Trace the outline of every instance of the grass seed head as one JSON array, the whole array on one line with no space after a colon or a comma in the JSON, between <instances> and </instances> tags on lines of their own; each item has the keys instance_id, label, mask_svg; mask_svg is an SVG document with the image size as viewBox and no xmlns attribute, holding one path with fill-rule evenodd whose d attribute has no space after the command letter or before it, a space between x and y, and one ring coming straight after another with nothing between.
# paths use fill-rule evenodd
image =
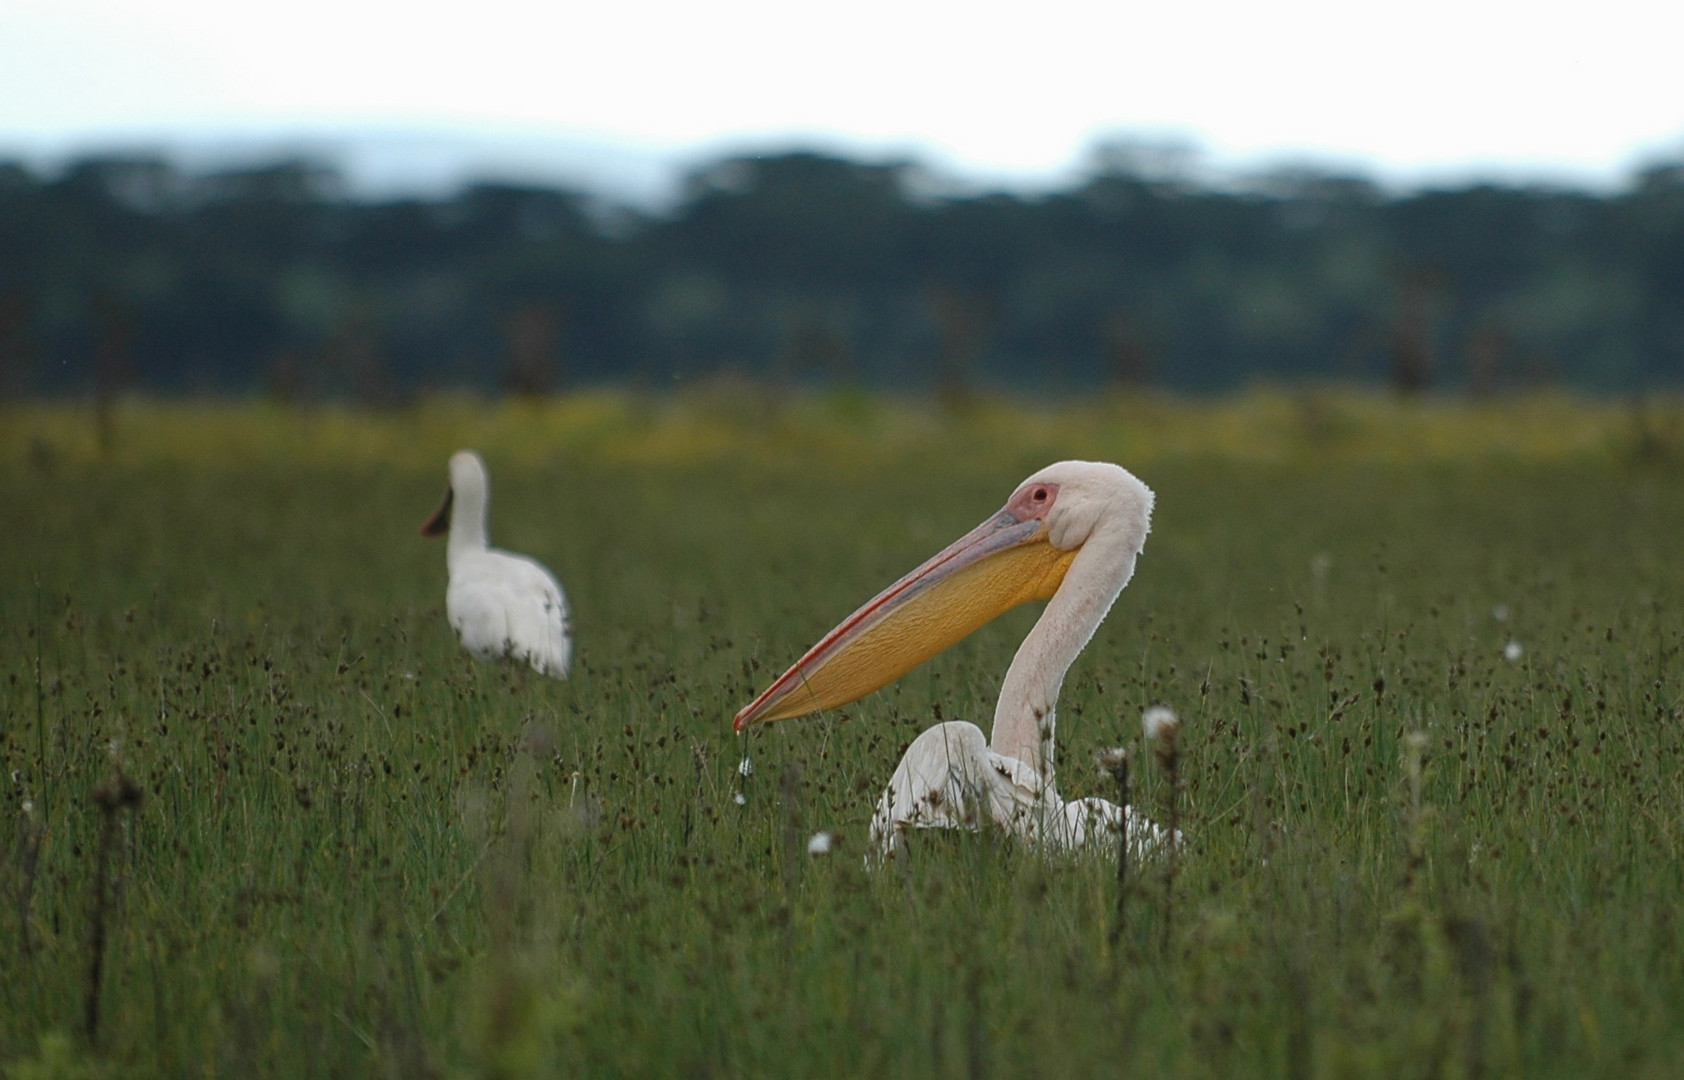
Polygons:
<instances>
[{"instance_id":1,"label":"grass seed head","mask_svg":"<svg viewBox=\"0 0 1684 1080\"><path fill-rule=\"evenodd\" d=\"M1143 734L1147 741L1161 747L1173 746L1178 732L1179 721L1172 709L1163 705L1154 705L1143 712L1141 723Z\"/></svg>"},{"instance_id":2,"label":"grass seed head","mask_svg":"<svg viewBox=\"0 0 1684 1080\"><path fill-rule=\"evenodd\" d=\"M117 776L96 788L92 794L93 801L103 809L110 811L137 806L142 800L142 790L124 774L120 773Z\"/></svg>"}]
</instances>

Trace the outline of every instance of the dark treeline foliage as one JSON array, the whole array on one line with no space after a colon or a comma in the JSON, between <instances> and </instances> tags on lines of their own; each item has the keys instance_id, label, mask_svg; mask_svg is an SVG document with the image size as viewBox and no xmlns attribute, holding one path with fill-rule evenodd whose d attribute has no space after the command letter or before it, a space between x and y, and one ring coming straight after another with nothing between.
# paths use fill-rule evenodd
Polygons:
<instances>
[{"instance_id":1,"label":"dark treeline foliage","mask_svg":"<svg viewBox=\"0 0 1684 1080\"><path fill-rule=\"evenodd\" d=\"M90 386L395 400L422 388L454 386L534 392L591 381L658 383L728 371L794 382L826 381L963 392L976 383L1056 391L1132 382L1211 392L1262 379L1351 379L1485 391L1548 379L1603 392L1675 385L1684 369L1684 164L1651 167L1619 195L1481 186L1389 197L1367 181L1303 171L1214 186L1166 176L1117 155L1074 189L1040 196L942 193L918 167L793 154L723 160L691 174L677 206L661 214L638 212L567 191L483 183L445 199L368 202L348 197L333 170L300 161L217 175L189 175L158 158L86 159L51 177L0 164L0 387L10 393L80 393Z\"/></svg>"}]
</instances>

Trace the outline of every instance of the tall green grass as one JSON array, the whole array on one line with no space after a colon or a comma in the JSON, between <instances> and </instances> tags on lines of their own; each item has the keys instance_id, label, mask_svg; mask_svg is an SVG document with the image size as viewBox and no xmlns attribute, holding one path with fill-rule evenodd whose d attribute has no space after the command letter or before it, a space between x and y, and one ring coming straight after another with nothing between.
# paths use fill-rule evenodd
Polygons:
<instances>
[{"instance_id":1,"label":"tall green grass","mask_svg":"<svg viewBox=\"0 0 1684 1080\"><path fill-rule=\"evenodd\" d=\"M720 388L676 402L605 396L518 410L449 402L382 416L132 403L119 413L116 454L101 462L73 409L7 414L0 514L0 1069L12 1075L445 1076L1674 1076L1684 1070L1684 766L1683 471L1625 410L1533 401L1508 412L1342 398L987 408L957 419L861 397L787 401ZM906 743L939 717L983 719L1033 610L1016 611L885 691L832 715L775 725L754 736L746 782L729 716L852 607L997 507L1031 469L1069 455L1119 459L1158 491L1156 524L1134 582L1069 677L1061 704L1061 785L1067 797L1110 792L1091 760L1101 746L1137 745L1140 710L1161 701L1181 714L1184 853L1167 900L1159 864L1139 868L1125 937L1109 947L1115 871L1103 858L1053 865L994 836L919 836L904 870L870 872L862 860L870 809ZM470 661L444 625L442 548L416 537L456 445L479 445L491 465L493 541L546 561L570 593L579 641L575 677L561 684ZM1133 755L1136 802L1161 813L1168 792L1148 753ZM121 774L143 791L138 807L101 810L94 793ZM96 920L106 935L99 984L88 977ZM830 856L806 854L819 829L839 840Z\"/></svg>"}]
</instances>

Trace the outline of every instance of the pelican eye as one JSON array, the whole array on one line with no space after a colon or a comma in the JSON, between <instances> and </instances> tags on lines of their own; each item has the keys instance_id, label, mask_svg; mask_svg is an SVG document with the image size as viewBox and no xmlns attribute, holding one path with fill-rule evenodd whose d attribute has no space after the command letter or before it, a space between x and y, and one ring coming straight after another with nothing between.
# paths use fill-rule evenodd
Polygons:
<instances>
[{"instance_id":1,"label":"pelican eye","mask_svg":"<svg viewBox=\"0 0 1684 1080\"><path fill-rule=\"evenodd\" d=\"M1047 497L1047 492L1045 488L1037 488L1033 494L1033 500L1037 502L1044 502Z\"/></svg>"}]
</instances>

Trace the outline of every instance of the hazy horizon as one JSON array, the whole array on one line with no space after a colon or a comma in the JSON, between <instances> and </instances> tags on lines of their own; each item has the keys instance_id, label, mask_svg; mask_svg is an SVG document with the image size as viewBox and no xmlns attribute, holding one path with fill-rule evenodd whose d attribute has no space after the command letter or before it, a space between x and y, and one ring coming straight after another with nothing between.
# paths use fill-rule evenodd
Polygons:
<instances>
[{"instance_id":1,"label":"hazy horizon","mask_svg":"<svg viewBox=\"0 0 1684 1080\"><path fill-rule=\"evenodd\" d=\"M1643 169L1658 163L1684 160L1684 139L1636 152L1616 167L1599 170L1542 165L1479 165L1391 168L1353 156L1290 154L1225 155L1186 135L1170 132L1116 132L1074 149L1064 165L1048 169L984 169L947 158L927 147L841 138L820 133L744 138L673 147L598 135L447 126L393 125L385 127L273 131L132 131L19 139L0 134L0 157L49 175L79 160L102 156L159 156L190 172L213 171L302 158L336 169L351 196L359 198L440 197L475 183L504 183L576 189L631 206L658 208L675 203L687 171L733 156L815 152L861 161L909 161L958 191L1003 190L1023 194L1064 189L1092 172L1096 151L1107 143L1177 153L1191 177L1215 185L1293 168L1363 178L1392 193L1483 184L1569 189L1605 195L1625 188Z\"/></svg>"},{"instance_id":2,"label":"hazy horizon","mask_svg":"<svg viewBox=\"0 0 1684 1080\"><path fill-rule=\"evenodd\" d=\"M1287 0L1265 8L1226 0L1151 7L1054 0L1016 18L952 0L905 4L866 0L845 13L752 0L549 6L522 0L488 0L448 20L387 0L297 0L281 9L189 0L14 0L0 35L0 154L48 163L103 149L161 148L176 156L227 160L245 148L330 147L361 191L425 191L477 177L583 183L643 201L670 187L684 167L741 152L811 148L859 159L911 158L960 183L1025 191L1068 183L1096 143L1116 136L1197 146L1211 169L1227 175L1296 165L1367 176L1392 190L1492 181L1612 190L1650 159L1684 156L1684 110L1677 97L1675 43L1684 32L1684 9L1659 9L1644 0L1609 0L1589 15L1563 18L1516 0L1423 0L1404 11L1319 0Z\"/></svg>"}]
</instances>

